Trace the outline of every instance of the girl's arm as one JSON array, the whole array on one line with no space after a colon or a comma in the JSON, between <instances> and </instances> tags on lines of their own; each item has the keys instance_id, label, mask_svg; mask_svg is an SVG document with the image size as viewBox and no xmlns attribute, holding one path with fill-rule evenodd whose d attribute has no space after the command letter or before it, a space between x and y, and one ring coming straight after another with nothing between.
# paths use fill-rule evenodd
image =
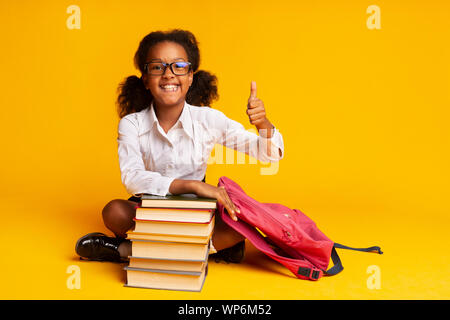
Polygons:
<instances>
[{"instance_id":1,"label":"girl's arm","mask_svg":"<svg viewBox=\"0 0 450 320\"><path fill-rule=\"evenodd\" d=\"M174 178L163 176L158 172L146 170L139 144L138 127L136 120L132 115L124 117L120 120L118 128L118 155L122 182L129 193L134 195L144 193L148 193L163 196L167 195L170 186Z\"/></svg>"},{"instance_id":2,"label":"girl's arm","mask_svg":"<svg viewBox=\"0 0 450 320\"><path fill-rule=\"evenodd\" d=\"M270 122L267 118L266 118L264 122L256 124L260 137L264 138L265 139L266 147L265 145L267 155L272 158L272 154L273 150L277 149L278 151L278 155L281 160L282 156L282 150L283 149L274 147L272 144L271 138L273 137L275 128Z\"/></svg>"},{"instance_id":3,"label":"girl's arm","mask_svg":"<svg viewBox=\"0 0 450 320\"><path fill-rule=\"evenodd\" d=\"M229 197L224 187L216 187L208 184L201 181L193 180L189 180L175 179L171 184L169 190L170 194L194 193L198 196L203 197L214 198L226 208L228 213L233 220L237 221L236 211L239 213L239 210L234 204Z\"/></svg>"},{"instance_id":4,"label":"girl's arm","mask_svg":"<svg viewBox=\"0 0 450 320\"><path fill-rule=\"evenodd\" d=\"M271 122L267 119L264 104L261 100L257 98L257 91L256 82L252 81L251 84L251 89L250 96L248 101L247 110L247 115L249 116L249 120L251 124L255 125L258 130L260 136L265 139L266 146L263 146L266 148L266 152L269 157L272 157L272 153L274 150L271 139L273 137L275 128ZM279 157L282 158L282 149L278 148Z\"/></svg>"},{"instance_id":5,"label":"girl's arm","mask_svg":"<svg viewBox=\"0 0 450 320\"><path fill-rule=\"evenodd\" d=\"M212 124L209 131L215 138L215 142L224 146L246 154L263 162L277 162L283 158L284 152L284 144L282 135L272 124L266 117L264 105L256 96L256 88L254 82L252 82L252 90L247 109L247 113L251 124L255 125L258 130L259 135L246 130L242 124L227 117L223 112L214 109L210 109L211 118L207 122Z\"/></svg>"},{"instance_id":6,"label":"girl's arm","mask_svg":"<svg viewBox=\"0 0 450 320\"><path fill-rule=\"evenodd\" d=\"M225 147L233 149L246 154L263 162L277 162L283 158L284 152L284 143L281 133L268 121L261 125L261 128L258 135L252 132L246 130L242 124L225 116L222 112L215 110L216 114L217 128L221 128L215 131L211 130L211 132L217 132L217 143L224 145ZM264 124L268 129L262 127Z\"/></svg>"},{"instance_id":7,"label":"girl's arm","mask_svg":"<svg viewBox=\"0 0 450 320\"><path fill-rule=\"evenodd\" d=\"M185 180L162 176L160 173L146 170L139 147L139 142L137 124L134 122L132 117L125 117L120 120L119 125L118 147L119 161L122 181L128 192L134 195L141 193L149 193L164 196L168 194L194 193L202 197L214 198L226 208L232 219L237 220L235 212L239 212L229 198L228 195L223 187L217 187L195 180Z\"/></svg>"}]
</instances>

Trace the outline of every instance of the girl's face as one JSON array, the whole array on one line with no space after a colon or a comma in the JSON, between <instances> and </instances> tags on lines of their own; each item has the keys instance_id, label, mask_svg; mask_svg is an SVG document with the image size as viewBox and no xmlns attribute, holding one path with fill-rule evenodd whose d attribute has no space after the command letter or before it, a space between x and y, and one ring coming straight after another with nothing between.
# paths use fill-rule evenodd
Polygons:
<instances>
[{"instance_id":1,"label":"girl's face","mask_svg":"<svg viewBox=\"0 0 450 320\"><path fill-rule=\"evenodd\" d=\"M167 107L179 105L184 105L185 98L193 79L193 73L191 69L187 75L175 75L168 65L167 67L162 75L154 75L147 73L142 76L146 88L150 90L154 99L154 103L160 107ZM168 41L158 43L150 48L148 53L146 62L162 62L168 64L181 61L188 62L188 57L183 47L176 43Z\"/></svg>"}]
</instances>

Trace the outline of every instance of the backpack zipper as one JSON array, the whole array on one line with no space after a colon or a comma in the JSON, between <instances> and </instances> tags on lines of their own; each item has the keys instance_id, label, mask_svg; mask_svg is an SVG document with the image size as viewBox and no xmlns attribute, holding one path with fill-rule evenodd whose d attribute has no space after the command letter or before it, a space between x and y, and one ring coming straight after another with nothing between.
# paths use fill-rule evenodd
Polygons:
<instances>
[{"instance_id":1,"label":"backpack zipper","mask_svg":"<svg viewBox=\"0 0 450 320\"><path fill-rule=\"evenodd\" d=\"M292 236L290 232L286 230L286 229L282 223L277 220L271 215L263 210L263 211L265 216L270 218L270 220L271 220L280 227L284 235L290 239L291 239Z\"/></svg>"}]
</instances>

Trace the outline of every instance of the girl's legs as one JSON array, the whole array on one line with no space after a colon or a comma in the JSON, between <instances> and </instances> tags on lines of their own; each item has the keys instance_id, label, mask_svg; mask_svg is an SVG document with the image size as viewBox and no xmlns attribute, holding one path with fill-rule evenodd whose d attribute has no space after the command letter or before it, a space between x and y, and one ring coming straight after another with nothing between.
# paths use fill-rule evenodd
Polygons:
<instances>
[{"instance_id":1,"label":"girl's legs","mask_svg":"<svg viewBox=\"0 0 450 320\"><path fill-rule=\"evenodd\" d=\"M126 238L126 232L134 227L134 223L133 219L136 213L136 206L138 203L131 201L119 199L116 199L109 202L103 209L102 214L105 226L119 238ZM212 238L213 245L217 251L231 247L246 239L223 222L219 215L215 215L215 226ZM122 257L127 257L131 255L131 245L130 241L123 241L119 247L119 252Z\"/></svg>"},{"instance_id":2,"label":"girl's legs","mask_svg":"<svg viewBox=\"0 0 450 320\"><path fill-rule=\"evenodd\" d=\"M111 201L103 208L102 213L104 223L107 228L114 233L116 237L121 238L126 238L126 232L134 227L134 223L133 219L136 213L136 207L138 203L131 201L119 199L116 199Z\"/></svg>"},{"instance_id":3,"label":"girl's legs","mask_svg":"<svg viewBox=\"0 0 450 320\"><path fill-rule=\"evenodd\" d=\"M212 236L212 240L214 248L218 251L224 249L229 248L242 241L246 239L244 237L226 224L221 218L219 214L215 214L215 225L214 232Z\"/></svg>"},{"instance_id":4,"label":"girl's legs","mask_svg":"<svg viewBox=\"0 0 450 320\"><path fill-rule=\"evenodd\" d=\"M117 238L126 238L126 232L134 227L135 222L133 220L137 211L135 207L139 204L136 202L120 199L116 199L111 201L103 208L102 213L104 223L107 228L114 233ZM131 241L123 241L118 248L119 253L122 258L126 258L131 255Z\"/></svg>"}]
</instances>

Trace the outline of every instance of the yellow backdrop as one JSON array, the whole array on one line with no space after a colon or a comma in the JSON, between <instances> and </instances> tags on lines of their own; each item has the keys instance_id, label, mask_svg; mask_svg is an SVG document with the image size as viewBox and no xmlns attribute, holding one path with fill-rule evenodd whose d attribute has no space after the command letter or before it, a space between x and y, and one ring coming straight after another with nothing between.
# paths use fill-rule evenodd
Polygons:
<instances>
[{"instance_id":1,"label":"yellow backdrop","mask_svg":"<svg viewBox=\"0 0 450 320\"><path fill-rule=\"evenodd\" d=\"M450 4L441 0L417 1L184 1L34 1L0 2L0 12L2 48L0 55L2 90L1 96L2 180L0 193L2 221L1 245L3 277L0 298L117 299L414 299L448 299L450 292L447 231L449 223L449 102ZM222 174L244 186L248 194L262 202L275 202L304 211L333 240L352 246L381 245L385 255L340 251L345 269L342 274L315 282L296 280L284 268L259 253L249 244L247 257L241 265L212 264L202 293L192 293L124 288L125 274L120 264L80 262L74 252L75 241L83 234L94 231L108 232L101 221L101 209L111 199L129 197L120 180L116 146L118 118L115 107L117 85L128 75L140 75L133 65L133 56L141 39L150 31L186 28L195 34L200 44L201 68L218 75L220 99L212 106L251 129L245 110L252 80L257 81L259 98L264 101L269 120L278 127L284 138L285 156L274 175L262 175L266 163L211 164L207 172L207 182L215 185ZM79 270L81 288L73 288L68 284L74 268ZM374 288L370 283L373 276L370 266L375 266L380 286Z\"/></svg>"}]
</instances>

